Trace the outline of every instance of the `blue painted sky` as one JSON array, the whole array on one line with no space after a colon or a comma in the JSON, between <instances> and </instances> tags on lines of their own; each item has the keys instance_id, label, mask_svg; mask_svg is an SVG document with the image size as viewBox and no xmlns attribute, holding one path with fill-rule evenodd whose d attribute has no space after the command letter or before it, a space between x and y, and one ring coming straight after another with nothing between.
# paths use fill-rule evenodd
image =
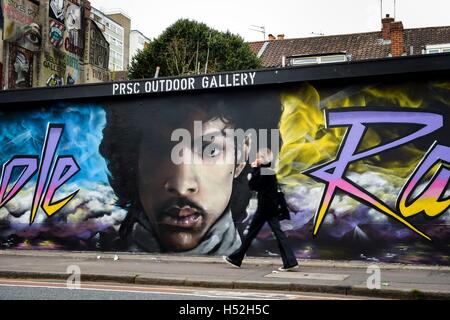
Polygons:
<instances>
[{"instance_id":1,"label":"blue painted sky","mask_svg":"<svg viewBox=\"0 0 450 320\"><path fill-rule=\"evenodd\" d=\"M70 182L74 182L80 187L89 185L93 183L107 183L107 172L106 163L98 150L102 137L102 131L106 122L105 112L100 105L90 104L64 104L60 103L39 109L26 110L15 112L0 112L0 161L2 165L16 155L41 155L48 123L65 124L64 131L57 150L57 155L73 155L81 169Z\"/></svg>"}]
</instances>

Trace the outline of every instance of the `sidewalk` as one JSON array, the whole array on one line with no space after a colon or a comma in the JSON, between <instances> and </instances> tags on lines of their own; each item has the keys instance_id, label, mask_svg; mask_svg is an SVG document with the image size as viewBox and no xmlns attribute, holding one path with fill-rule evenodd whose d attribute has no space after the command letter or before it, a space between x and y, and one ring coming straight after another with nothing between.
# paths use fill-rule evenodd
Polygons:
<instances>
[{"instance_id":1,"label":"sidewalk","mask_svg":"<svg viewBox=\"0 0 450 320\"><path fill-rule=\"evenodd\" d=\"M337 261L299 260L300 268L297 272L273 272L282 264L279 258L246 258L241 269L232 268L221 261L221 257L195 257L141 254L117 253L119 259L114 261L115 253L42 251L6 251L0 251L0 278L23 278L66 279L68 276L66 272L68 266L75 265L81 267L81 281L106 281L137 284L177 286L191 286L215 288L268 290L275 291L315 292L390 298L416 299L420 298L441 299L450 299L450 267L436 266L423 266L377 263L381 270L381 290L369 290L366 285L367 279L372 273L367 273L367 268L374 264L357 261Z\"/></svg>"}]
</instances>

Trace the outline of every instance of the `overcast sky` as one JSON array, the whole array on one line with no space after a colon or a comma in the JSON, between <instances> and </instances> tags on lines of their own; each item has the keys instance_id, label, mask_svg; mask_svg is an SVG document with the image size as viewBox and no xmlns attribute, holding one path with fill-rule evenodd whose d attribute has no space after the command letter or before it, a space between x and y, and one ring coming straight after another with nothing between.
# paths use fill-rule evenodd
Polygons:
<instances>
[{"instance_id":1,"label":"overcast sky","mask_svg":"<svg viewBox=\"0 0 450 320\"><path fill-rule=\"evenodd\" d=\"M138 29L150 38L155 38L168 26L180 18L188 18L203 22L216 29L223 31L229 30L234 33L240 34L246 41L254 41L263 40L263 34L250 30L252 25L264 26L266 30L266 36L271 33L275 35L284 34L286 38L306 37L321 34L327 35L373 31L381 30L381 15L380 0L229 0L91 0L91 4L96 8L104 10L121 8L132 19L132 29ZM405 28L413 28L435 26L450 25L450 0L396 0L396 21L402 21ZM387 13L394 15L394 0L383 0L383 16Z\"/></svg>"}]
</instances>

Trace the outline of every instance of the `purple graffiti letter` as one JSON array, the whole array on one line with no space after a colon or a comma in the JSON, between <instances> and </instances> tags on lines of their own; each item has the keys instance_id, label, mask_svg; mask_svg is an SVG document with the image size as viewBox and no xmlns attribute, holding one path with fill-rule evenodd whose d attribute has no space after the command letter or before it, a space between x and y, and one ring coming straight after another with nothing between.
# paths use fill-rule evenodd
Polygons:
<instances>
[{"instance_id":1,"label":"purple graffiti letter","mask_svg":"<svg viewBox=\"0 0 450 320\"><path fill-rule=\"evenodd\" d=\"M442 161L450 164L450 148L445 146L434 144L424 159L415 171L403 189L398 199L398 209L406 218L423 212L430 217L434 217L446 211L450 206L450 198L446 199L440 198L443 197L450 178L450 170L444 167ZM420 194L413 198L412 193L418 186L423 177L436 165L439 165L434 175Z\"/></svg>"},{"instance_id":2,"label":"purple graffiti letter","mask_svg":"<svg viewBox=\"0 0 450 320\"><path fill-rule=\"evenodd\" d=\"M30 219L30 224L33 223L39 206L42 200L43 192L49 176L51 167L56 151L57 146L60 140L64 127L64 125L50 124L49 123L48 127L41 157L41 160L39 168L38 180L35 193L34 195L32 209Z\"/></svg>"},{"instance_id":3,"label":"purple graffiti letter","mask_svg":"<svg viewBox=\"0 0 450 320\"><path fill-rule=\"evenodd\" d=\"M349 128L343 141L336 160L330 162L308 170L303 173L326 184L325 190L321 200L321 204L315 216L315 224L314 235L317 235L318 231L333 200L337 190L341 190L360 201L394 218L430 241L431 239L413 226L393 211L385 204L380 200L345 177L345 173L348 167L351 163L374 155L390 149L395 148L427 135L437 130L443 126L443 116L436 114L423 112L381 111L331 111L326 114L328 127L348 126ZM418 124L423 126L420 129L395 141L374 147L357 153L357 149L363 138L368 125L381 123L392 124Z\"/></svg>"},{"instance_id":4,"label":"purple graffiti letter","mask_svg":"<svg viewBox=\"0 0 450 320\"><path fill-rule=\"evenodd\" d=\"M18 157L12 159L3 165L2 176L2 180L0 188L0 207L2 207L8 203L24 186L33 176L37 170L38 162L37 157ZM14 168L18 168L20 167L24 167L19 177L14 185L8 194L6 194L7 190Z\"/></svg>"},{"instance_id":5,"label":"purple graffiti letter","mask_svg":"<svg viewBox=\"0 0 450 320\"><path fill-rule=\"evenodd\" d=\"M58 212L62 208L71 200L75 197L79 190L76 191L70 195L52 204L52 200L58 188L60 187L76 174L80 169L80 168L73 157L58 157L55 168L52 174L48 188L42 206L42 208L47 215L50 216Z\"/></svg>"}]
</instances>

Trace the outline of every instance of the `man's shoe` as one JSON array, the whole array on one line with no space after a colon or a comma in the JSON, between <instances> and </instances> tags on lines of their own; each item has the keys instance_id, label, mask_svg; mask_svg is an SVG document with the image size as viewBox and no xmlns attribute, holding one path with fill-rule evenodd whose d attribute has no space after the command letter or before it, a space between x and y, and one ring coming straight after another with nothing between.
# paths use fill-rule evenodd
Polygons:
<instances>
[{"instance_id":1,"label":"man's shoe","mask_svg":"<svg viewBox=\"0 0 450 320\"><path fill-rule=\"evenodd\" d=\"M278 270L282 272L293 271L299 268L299 265L295 265L295 266L285 268L283 267L278 268Z\"/></svg>"},{"instance_id":2,"label":"man's shoe","mask_svg":"<svg viewBox=\"0 0 450 320\"><path fill-rule=\"evenodd\" d=\"M224 262L235 268L240 268L240 265L237 264L226 256L221 257L223 258Z\"/></svg>"}]
</instances>

